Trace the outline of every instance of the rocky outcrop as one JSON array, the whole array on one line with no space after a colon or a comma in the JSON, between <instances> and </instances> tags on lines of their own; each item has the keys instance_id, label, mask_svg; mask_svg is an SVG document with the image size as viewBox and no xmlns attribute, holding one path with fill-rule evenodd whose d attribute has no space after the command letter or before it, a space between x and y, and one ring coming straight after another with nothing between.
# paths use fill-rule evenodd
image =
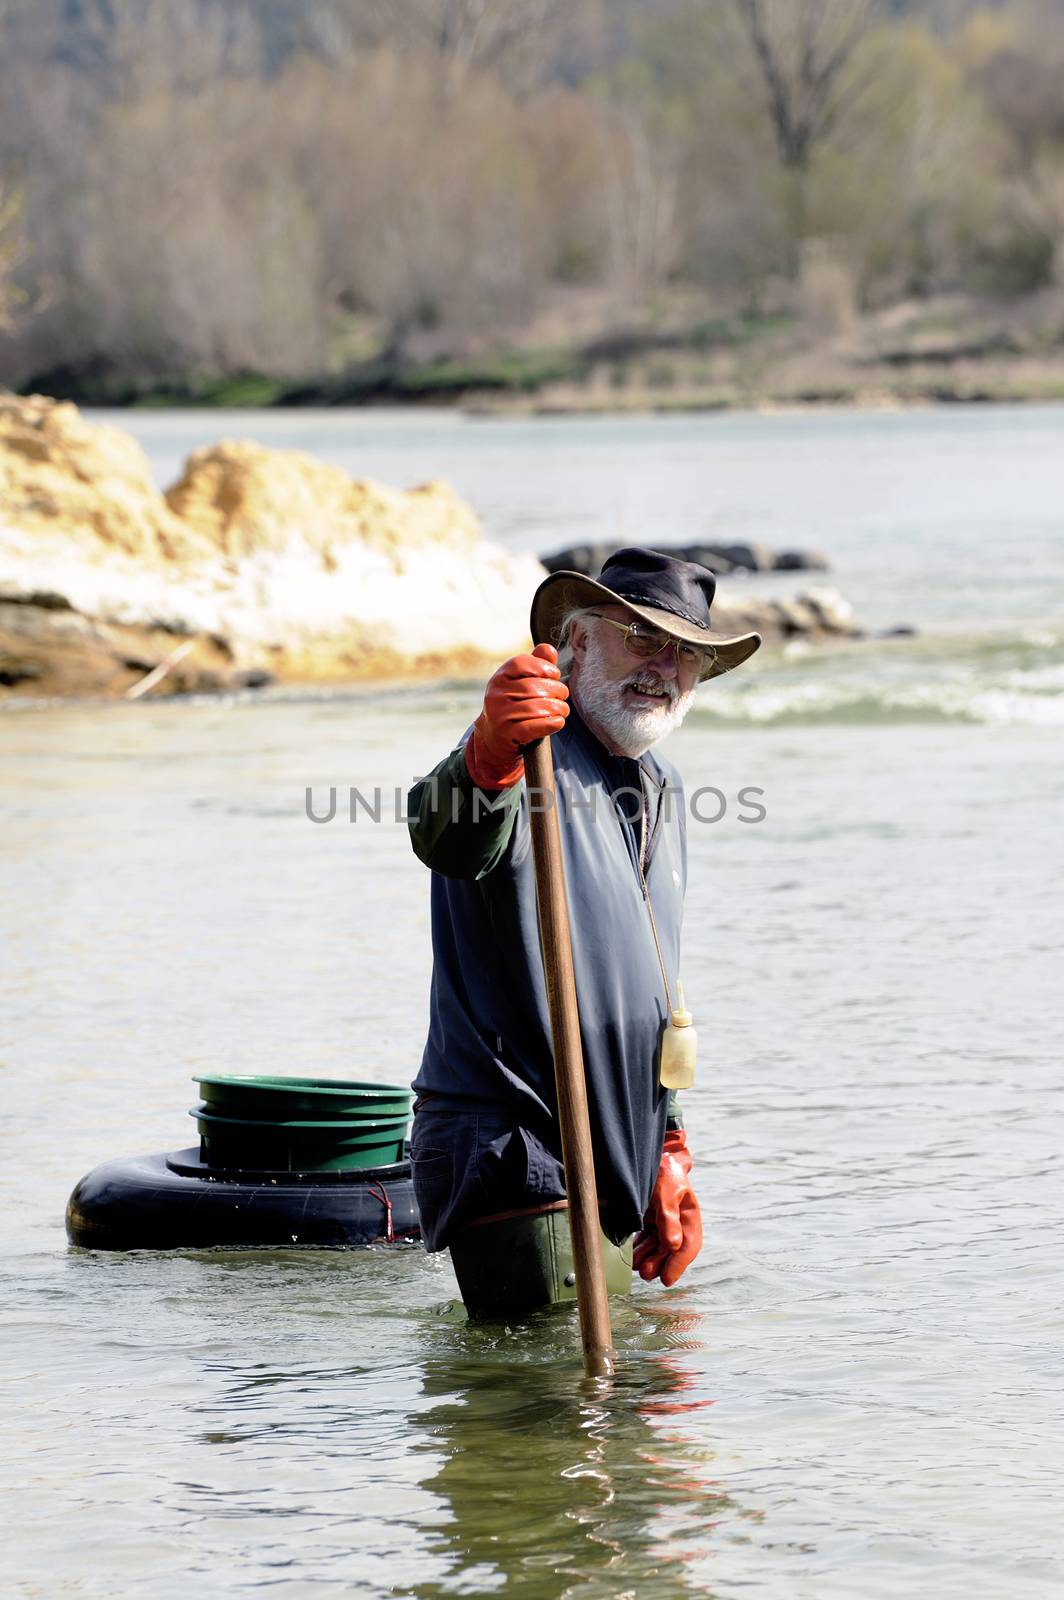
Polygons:
<instances>
[{"instance_id":1,"label":"rocky outcrop","mask_svg":"<svg viewBox=\"0 0 1064 1600\"><path fill-rule=\"evenodd\" d=\"M272 450L255 443L225 441L192 454L179 481L164 496L168 510L215 551L234 562L290 552L293 544L318 557L325 570L337 571L345 551L376 552L400 573L424 552L447 552L466 559L484 542L475 513L444 484L434 482L409 491L398 491L373 482L351 479L345 471L301 452Z\"/></svg>"},{"instance_id":2,"label":"rocky outcrop","mask_svg":"<svg viewBox=\"0 0 1064 1600\"><path fill-rule=\"evenodd\" d=\"M825 556L815 551L791 549L776 551L759 542L724 544L700 542L681 546L663 546L671 555L703 565L718 576L738 573L805 570L826 571L829 565ZM567 570L589 575L596 575L610 555L623 547L621 542L576 545L540 557L547 571Z\"/></svg>"},{"instance_id":3,"label":"rocky outcrop","mask_svg":"<svg viewBox=\"0 0 1064 1600\"><path fill-rule=\"evenodd\" d=\"M222 442L191 456L180 479L165 495L157 489L140 446L120 430L88 424L71 404L0 396L0 695L123 695L161 666L153 693L208 691L274 682L335 683L374 679L479 674L527 643L528 605L545 567L532 556L514 556L484 539L474 512L443 482L403 491L364 481L300 452L270 450L253 443ZM769 638L854 632L848 609L834 591L816 590L791 601L759 600L739 585L714 603L715 626L759 629Z\"/></svg>"},{"instance_id":4,"label":"rocky outcrop","mask_svg":"<svg viewBox=\"0 0 1064 1600\"><path fill-rule=\"evenodd\" d=\"M306 683L475 672L525 642L529 597L543 570L533 557L511 555L483 539L474 513L445 483L404 491L353 480L341 470L297 452L273 451L252 443L222 443L191 456L181 480L164 496L155 488L144 452L121 431L88 425L72 405L0 398L0 688L34 694L123 693L185 641L193 645L161 685L162 692L216 688L273 678Z\"/></svg>"},{"instance_id":5,"label":"rocky outcrop","mask_svg":"<svg viewBox=\"0 0 1064 1600\"><path fill-rule=\"evenodd\" d=\"M169 656L184 637L157 626L107 622L88 617L67 606L57 608L54 596L32 595L15 603L0 597L0 692L39 696L118 695L128 690ZM192 647L162 685L163 692L211 692L255 681L255 670L240 671L228 642L214 635L184 636Z\"/></svg>"},{"instance_id":6,"label":"rocky outcrop","mask_svg":"<svg viewBox=\"0 0 1064 1600\"><path fill-rule=\"evenodd\" d=\"M138 568L181 566L211 553L171 511L153 483L149 463L136 441L119 429L86 423L75 406L39 396L23 398L0 394L0 507L5 565L37 565L44 571L52 555L70 557L70 538L76 538L79 564L93 566L111 559L135 563Z\"/></svg>"},{"instance_id":7,"label":"rocky outcrop","mask_svg":"<svg viewBox=\"0 0 1064 1600\"><path fill-rule=\"evenodd\" d=\"M748 598L744 592L733 588L725 592L718 591L712 606L713 628L737 633L752 630L759 631L767 641L787 640L800 636L816 639L860 636L851 605L835 588L817 586L789 599Z\"/></svg>"}]
</instances>

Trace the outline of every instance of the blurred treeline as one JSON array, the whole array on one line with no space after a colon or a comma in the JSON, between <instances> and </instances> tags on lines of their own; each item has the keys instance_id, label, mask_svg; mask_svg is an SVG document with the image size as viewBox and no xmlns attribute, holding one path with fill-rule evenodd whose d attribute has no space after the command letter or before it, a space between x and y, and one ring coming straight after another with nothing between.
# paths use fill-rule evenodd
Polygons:
<instances>
[{"instance_id":1,"label":"blurred treeline","mask_svg":"<svg viewBox=\"0 0 1064 1600\"><path fill-rule=\"evenodd\" d=\"M179 0L0 0L0 382L119 394L186 375L258 373L308 379L355 364L597 337L682 295L713 313L773 309L826 261L831 285L859 311L947 291L1015 298L1064 280L1064 5L1062 1L866 0Z\"/></svg>"}]
</instances>

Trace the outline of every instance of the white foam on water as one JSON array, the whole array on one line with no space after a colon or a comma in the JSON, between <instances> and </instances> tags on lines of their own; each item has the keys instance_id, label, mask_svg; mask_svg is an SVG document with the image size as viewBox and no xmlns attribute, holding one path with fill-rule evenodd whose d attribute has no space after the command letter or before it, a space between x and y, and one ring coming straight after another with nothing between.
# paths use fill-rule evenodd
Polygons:
<instances>
[{"instance_id":1,"label":"white foam on water","mask_svg":"<svg viewBox=\"0 0 1064 1600\"><path fill-rule=\"evenodd\" d=\"M1064 726L1064 662L1004 670L988 666L985 661L944 653L936 664L925 659L905 665L875 653L860 659L850 654L832 664L833 676L825 677L826 661L813 655L800 664L789 658L785 675L775 680L771 668L714 696L712 689L699 699L697 716L730 724L773 725L809 722L947 722L1044 727Z\"/></svg>"},{"instance_id":2,"label":"white foam on water","mask_svg":"<svg viewBox=\"0 0 1064 1600\"><path fill-rule=\"evenodd\" d=\"M1047 727L1064 726L1064 694L1053 696L1032 695L998 690L978 695L972 700L969 710L973 720L989 723Z\"/></svg>"}]
</instances>

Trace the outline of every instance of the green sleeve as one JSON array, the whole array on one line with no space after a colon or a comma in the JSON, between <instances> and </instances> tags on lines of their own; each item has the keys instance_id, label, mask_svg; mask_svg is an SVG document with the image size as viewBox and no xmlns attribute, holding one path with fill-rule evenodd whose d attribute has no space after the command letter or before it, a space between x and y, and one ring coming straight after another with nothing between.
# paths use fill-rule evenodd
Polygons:
<instances>
[{"instance_id":1,"label":"green sleeve","mask_svg":"<svg viewBox=\"0 0 1064 1600\"><path fill-rule=\"evenodd\" d=\"M482 879L498 865L508 846L520 808L521 782L497 793L476 788L465 765L464 744L451 753L426 777L419 780L407 796L408 825L414 852L424 864L445 876L466 879Z\"/></svg>"},{"instance_id":2,"label":"green sleeve","mask_svg":"<svg viewBox=\"0 0 1064 1600\"><path fill-rule=\"evenodd\" d=\"M669 1096L667 1118L667 1130L683 1129L684 1125L682 1110L679 1102L677 1090L671 1090Z\"/></svg>"}]
</instances>

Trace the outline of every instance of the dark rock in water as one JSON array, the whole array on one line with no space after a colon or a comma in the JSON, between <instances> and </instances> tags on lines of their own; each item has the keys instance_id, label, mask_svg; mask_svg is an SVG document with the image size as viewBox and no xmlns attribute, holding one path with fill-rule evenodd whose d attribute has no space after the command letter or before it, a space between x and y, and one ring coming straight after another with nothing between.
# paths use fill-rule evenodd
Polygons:
<instances>
[{"instance_id":1,"label":"dark rock in water","mask_svg":"<svg viewBox=\"0 0 1064 1600\"><path fill-rule=\"evenodd\" d=\"M743 543L713 547L721 558L730 563L730 570L757 572L772 571L775 566L775 554L766 546L759 543Z\"/></svg>"},{"instance_id":2,"label":"dark rock in water","mask_svg":"<svg viewBox=\"0 0 1064 1600\"><path fill-rule=\"evenodd\" d=\"M737 573L805 570L826 571L829 565L826 557L815 551L788 550L775 552L760 542L728 544L701 542L679 546L665 545L666 552L679 558L701 564L719 576ZM549 573L561 570L573 571L592 577L597 576L606 560L625 545L621 542L576 545L539 557Z\"/></svg>"},{"instance_id":3,"label":"dark rock in water","mask_svg":"<svg viewBox=\"0 0 1064 1600\"><path fill-rule=\"evenodd\" d=\"M254 690L270 686L278 681L275 675L263 669L251 669L233 674L230 686L234 689Z\"/></svg>"},{"instance_id":4,"label":"dark rock in water","mask_svg":"<svg viewBox=\"0 0 1064 1600\"><path fill-rule=\"evenodd\" d=\"M561 570L576 572L586 576L597 576L608 557L623 546L617 543L605 544L590 544L567 547L553 554L539 557L548 574Z\"/></svg>"},{"instance_id":5,"label":"dark rock in water","mask_svg":"<svg viewBox=\"0 0 1064 1600\"><path fill-rule=\"evenodd\" d=\"M773 570L780 571L808 570L819 571L829 571L829 561L821 552L797 550L784 550L776 553Z\"/></svg>"},{"instance_id":6,"label":"dark rock in water","mask_svg":"<svg viewBox=\"0 0 1064 1600\"><path fill-rule=\"evenodd\" d=\"M704 566L718 576L728 575L738 570L734 561L724 554L720 546L705 544L697 544L683 547L682 558Z\"/></svg>"},{"instance_id":7,"label":"dark rock in water","mask_svg":"<svg viewBox=\"0 0 1064 1600\"><path fill-rule=\"evenodd\" d=\"M918 631L913 625L897 625L888 629L880 631L875 637L884 639L917 637Z\"/></svg>"}]
</instances>

